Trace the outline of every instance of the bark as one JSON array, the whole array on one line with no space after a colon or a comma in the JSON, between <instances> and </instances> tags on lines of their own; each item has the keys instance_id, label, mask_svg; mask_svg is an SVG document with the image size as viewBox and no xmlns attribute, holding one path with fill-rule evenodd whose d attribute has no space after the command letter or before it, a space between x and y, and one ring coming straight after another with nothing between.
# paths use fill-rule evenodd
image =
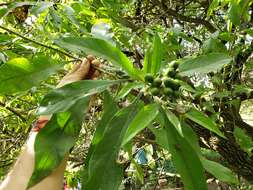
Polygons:
<instances>
[{"instance_id":1,"label":"bark","mask_svg":"<svg viewBox=\"0 0 253 190\"><path fill-rule=\"evenodd\" d=\"M208 130L202 127L201 127L194 123L187 121L188 125L189 123L199 137L202 137L209 144L205 144L200 140L200 146L204 148L208 148L213 150L217 152L222 156L223 160L227 163L229 168L237 174L245 179L250 182L253 182L253 156L248 155L248 153L244 152L241 148L236 142L236 140L233 134L233 131L236 126L241 128L245 130L249 136L253 138L252 132L253 128L242 120L238 111L236 116L230 108L221 113L224 120L223 132L227 139L222 138L213 134ZM211 137L215 137L217 140L214 142L210 142Z\"/></svg>"}]
</instances>

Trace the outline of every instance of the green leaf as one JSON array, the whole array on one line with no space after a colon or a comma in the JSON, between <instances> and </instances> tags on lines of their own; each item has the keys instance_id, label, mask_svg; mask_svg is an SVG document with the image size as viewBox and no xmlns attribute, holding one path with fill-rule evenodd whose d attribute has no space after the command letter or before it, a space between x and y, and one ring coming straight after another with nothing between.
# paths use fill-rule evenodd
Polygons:
<instances>
[{"instance_id":1,"label":"green leaf","mask_svg":"<svg viewBox=\"0 0 253 190\"><path fill-rule=\"evenodd\" d=\"M212 0L212 1L208 8L207 15L209 17L210 17L215 9L219 6L219 1L221 0Z\"/></svg>"},{"instance_id":2,"label":"green leaf","mask_svg":"<svg viewBox=\"0 0 253 190\"><path fill-rule=\"evenodd\" d=\"M186 117L202 126L203 127L211 131L224 138L225 138L225 137L213 120L208 117L203 113L193 108L185 114Z\"/></svg>"},{"instance_id":3,"label":"green leaf","mask_svg":"<svg viewBox=\"0 0 253 190\"><path fill-rule=\"evenodd\" d=\"M159 71L161 67L162 55L162 45L160 37L157 35L155 35L153 42L153 43L152 47L148 48L145 54L144 60L144 64L143 69L145 73L157 74Z\"/></svg>"},{"instance_id":4,"label":"green leaf","mask_svg":"<svg viewBox=\"0 0 253 190\"><path fill-rule=\"evenodd\" d=\"M132 82L127 84L120 90L120 91L117 95L117 100L123 99L124 97L128 95L129 92L133 89L144 87L144 84L139 82Z\"/></svg>"},{"instance_id":5,"label":"green leaf","mask_svg":"<svg viewBox=\"0 0 253 190\"><path fill-rule=\"evenodd\" d=\"M231 170L216 162L212 161L202 158L201 161L205 169L214 176L218 179L224 182L238 184L239 182L237 178L233 173Z\"/></svg>"},{"instance_id":6,"label":"green leaf","mask_svg":"<svg viewBox=\"0 0 253 190\"><path fill-rule=\"evenodd\" d=\"M133 166L134 167L136 171L135 170L135 174L137 178L141 183L142 184L144 184L144 172L141 166L137 163L136 162L135 160L132 160Z\"/></svg>"},{"instance_id":7,"label":"green leaf","mask_svg":"<svg viewBox=\"0 0 253 190\"><path fill-rule=\"evenodd\" d=\"M119 186L120 186L123 175L123 170L116 162L123 138L128 127L130 123L134 117L137 111L136 106L129 106L131 107L124 108L118 111L114 116L107 124L103 137L96 147L90 159L88 170L89 175L88 176L88 180L86 186L82 189L93 189L114 190L118 190Z\"/></svg>"},{"instance_id":8,"label":"green leaf","mask_svg":"<svg viewBox=\"0 0 253 190\"><path fill-rule=\"evenodd\" d=\"M27 90L34 86L38 85L39 82L46 79L63 65L57 64L51 59L47 56L35 56L31 61L31 63L28 59L24 58L15 58L9 61L0 67L0 93L7 94L9 94Z\"/></svg>"},{"instance_id":9,"label":"green leaf","mask_svg":"<svg viewBox=\"0 0 253 190\"><path fill-rule=\"evenodd\" d=\"M34 171L27 187L31 187L39 182L49 175L50 175L53 170L57 168L64 158L69 152L69 150L73 147L75 142L78 137L83 119L89 105L89 99L88 97L79 101L74 105L66 112L54 114L50 120L42 130L37 134L35 142L35 166Z\"/></svg>"},{"instance_id":10,"label":"green leaf","mask_svg":"<svg viewBox=\"0 0 253 190\"><path fill-rule=\"evenodd\" d=\"M200 158L202 157L201 154L201 150L199 146L198 139L198 137L191 127L192 126L189 126L186 122L182 121L181 120L182 132L183 136L188 142L199 156Z\"/></svg>"},{"instance_id":11,"label":"green leaf","mask_svg":"<svg viewBox=\"0 0 253 190\"><path fill-rule=\"evenodd\" d=\"M97 23L92 26L91 31L92 36L97 38L102 39L109 42L110 43L115 46L115 43L113 39L114 33L112 33L112 29L110 25L106 22L101 21Z\"/></svg>"},{"instance_id":12,"label":"green leaf","mask_svg":"<svg viewBox=\"0 0 253 190\"><path fill-rule=\"evenodd\" d=\"M1 18L6 15L7 11L8 13L8 8L0 8L0 18Z\"/></svg>"},{"instance_id":13,"label":"green leaf","mask_svg":"<svg viewBox=\"0 0 253 190\"><path fill-rule=\"evenodd\" d=\"M143 69L145 73L151 73L152 61L152 47L151 47L149 48L148 48L145 54L144 61Z\"/></svg>"},{"instance_id":14,"label":"green leaf","mask_svg":"<svg viewBox=\"0 0 253 190\"><path fill-rule=\"evenodd\" d=\"M237 26L240 25L241 15L241 9L240 5L236 2L232 1L234 2L231 2L231 5L229 10L228 11L228 16L232 23Z\"/></svg>"},{"instance_id":15,"label":"green leaf","mask_svg":"<svg viewBox=\"0 0 253 190\"><path fill-rule=\"evenodd\" d=\"M76 53L83 56L84 54L88 54L90 53L97 56L101 57L110 61L117 66L121 66L124 70L126 70L131 77L139 79L143 79L142 72L139 70L135 69L132 63L127 57L127 56L120 51L117 47L115 47L109 43L101 39L89 37L65 37L55 41L55 43L59 46L64 48L74 53Z\"/></svg>"},{"instance_id":16,"label":"green leaf","mask_svg":"<svg viewBox=\"0 0 253 190\"><path fill-rule=\"evenodd\" d=\"M162 53L162 45L160 37L157 35L155 35L153 44L152 61L151 73L153 74L157 74L159 71L161 67Z\"/></svg>"},{"instance_id":17,"label":"green leaf","mask_svg":"<svg viewBox=\"0 0 253 190\"><path fill-rule=\"evenodd\" d=\"M0 45L2 46L6 45L10 43L14 43L11 41L15 38L13 36L6 34L0 34Z\"/></svg>"},{"instance_id":18,"label":"green leaf","mask_svg":"<svg viewBox=\"0 0 253 190\"><path fill-rule=\"evenodd\" d=\"M205 170L221 181L231 183L237 183L238 181L238 180L231 170L227 168L220 164L213 161L208 160L202 156L200 147L199 146L198 141L198 137L190 126L184 122L182 122L182 127L184 139L185 137L189 143L196 152L198 155Z\"/></svg>"},{"instance_id":19,"label":"green leaf","mask_svg":"<svg viewBox=\"0 0 253 190\"><path fill-rule=\"evenodd\" d=\"M187 91L192 93L196 93L196 90L190 85L186 82L184 81L179 81L179 83L181 87L180 88Z\"/></svg>"},{"instance_id":20,"label":"green leaf","mask_svg":"<svg viewBox=\"0 0 253 190\"><path fill-rule=\"evenodd\" d=\"M211 38L207 40L206 40L203 45L202 47L203 51L205 54L208 53L215 53L213 52L224 53L222 52L226 53L227 51L226 47L219 39Z\"/></svg>"},{"instance_id":21,"label":"green leaf","mask_svg":"<svg viewBox=\"0 0 253 190\"><path fill-rule=\"evenodd\" d=\"M107 91L105 91L104 96L104 103L103 114L101 120L97 122L96 130L92 139L91 145L90 145L87 156L86 156L84 168L83 173L83 183L82 181L83 186L87 186L85 184L87 183L89 176L90 175L88 170L90 159L94 152L94 150L98 144L99 144L103 137L104 133L107 129L106 127L111 127L105 124L109 123L118 110L117 104L115 103L110 95Z\"/></svg>"},{"instance_id":22,"label":"green leaf","mask_svg":"<svg viewBox=\"0 0 253 190\"><path fill-rule=\"evenodd\" d=\"M253 37L253 29L249 28L242 31L246 32L248 34L252 37Z\"/></svg>"},{"instance_id":23,"label":"green leaf","mask_svg":"<svg viewBox=\"0 0 253 190\"><path fill-rule=\"evenodd\" d=\"M91 155L93 154L94 149L99 142L100 142L103 137L105 131L108 126L107 123L111 120L118 110L118 106L117 105L113 100L109 93L106 91L105 90L104 97L104 101L103 115L100 121L98 121L96 128L96 130L92 139L92 141L89 150L88 155L86 158L86 163L88 163Z\"/></svg>"},{"instance_id":24,"label":"green leaf","mask_svg":"<svg viewBox=\"0 0 253 190\"><path fill-rule=\"evenodd\" d=\"M235 127L234 132L233 132L237 143L239 144L242 149L243 150L249 154L250 156L252 155L253 145L253 141L252 141L250 136L248 136L246 132L242 129L238 127Z\"/></svg>"},{"instance_id":25,"label":"green leaf","mask_svg":"<svg viewBox=\"0 0 253 190\"><path fill-rule=\"evenodd\" d=\"M159 107L158 105L154 103L155 104L150 104L143 107L133 120L129 126L125 135L122 145L123 146L126 144L136 135L142 130L150 124L156 117L159 112Z\"/></svg>"},{"instance_id":26,"label":"green leaf","mask_svg":"<svg viewBox=\"0 0 253 190\"><path fill-rule=\"evenodd\" d=\"M152 129L156 137L157 143L166 149L170 152L172 156L172 160L176 167L176 169L180 175L184 184L185 189L190 190L207 190L207 187L204 176L204 171L200 160L198 155L192 147L185 138L180 135L175 127L169 120L166 113L162 113L164 117L165 121L165 127L161 129ZM165 112L167 111L162 111Z\"/></svg>"},{"instance_id":27,"label":"green leaf","mask_svg":"<svg viewBox=\"0 0 253 190\"><path fill-rule=\"evenodd\" d=\"M175 114L168 110L166 111L166 115L169 120L174 126L177 130L179 134L183 136L182 131L181 125L180 122Z\"/></svg>"},{"instance_id":28,"label":"green leaf","mask_svg":"<svg viewBox=\"0 0 253 190\"><path fill-rule=\"evenodd\" d=\"M216 72L220 69L225 65L230 63L232 59L231 57L226 54L222 53L208 53L210 54L202 55L197 57L193 57L182 61L182 62L179 66L179 70L181 75L185 75L190 76L194 74L195 73L200 73L205 74L211 72Z\"/></svg>"},{"instance_id":29,"label":"green leaf","mask_svg":"<svg viewBox=\"0 0 253 190\"><path fill-rule=\"evenodd\" d=\"M32 14L37 15L41 13L45 10L53 6L55 4L52 2L36 2L36 5L32 7L34 8L31 9L31 13L34 13Z\"/></svg>"},{"instance_id":30,"label":"green leaf","mask_svg":"<svg viewBox=\"0 0 253 190\"><path fill-rule=\"evenodd\" d=\"M62 6L65 8L63 9L65 17L72 23L76 25L77 26L81 25L80 24L78 20L76 19L76 15L75 10L70 6L66 5Z\"/></svg>"},{"instance_id":31,"label":"green leaf","mask_svg":"<svg viewBox=\"0 0 253 190\"><path fill-rule=\"evenodd\" d=\"M3 64L1 63L8 61L5 59L7 59L5 55L6 54L4 54L0 52L0 64ZM0 36L0 38L1 38L1 37Z\"/></svg>"},{"instance_id":32,"label":"green leaf","mask_svg":"<svg viewBox=\"0 0 253 190\"><path fill-rule=\"evenodd\" d=\"M81 81L80 81L68 84L60 88L58 88L50 92L44 97L38 110L38 114L43 115L47 115L58 112L63 112L67 110L77 101L85 97L101 92L105 90L110 86L122 82L122 80L113 81L111 80L83 80Z\"/></svg>"},{"instance_id":33,"label":"green leaf","mask_svg":"<svg viewBox=\"0 0 253 190\"><path fill-rule=\"evenodd\" d=\"M156 141L158 145L165 149L168 149L169 145L168 141L167 137L168 138L166 133L165 128L156 129L153 127L149 127L149 129L153 132L156 137Z\"/></svg>"}]
</instances>

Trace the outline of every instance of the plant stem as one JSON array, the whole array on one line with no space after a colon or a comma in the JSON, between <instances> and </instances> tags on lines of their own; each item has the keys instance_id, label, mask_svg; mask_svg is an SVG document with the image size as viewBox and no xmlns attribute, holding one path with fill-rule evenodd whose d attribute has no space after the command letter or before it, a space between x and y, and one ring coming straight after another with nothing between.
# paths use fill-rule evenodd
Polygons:
<instances>
[{"instance_id":1,"label":"plant stem","mask_svg":"<svg viewBox=\"0 0 253 190\"><path fill-rule=\"evenodd\" d=\"M7 106L2 102L0 102L0 106L6 109L16 115L24 122L26 122L26 120L22 115L21 113L20 113L16 110L12 108Z\"/></svg>"},{"instance_id":2,"label":"plant stem","mask_svg":"<svg viewBox=\"0 0 253 190\"><path fill-rule=\"evenodd\" d=\"M51 46L49 46L37 41L26 37L18 33L17 32L5 27L0 25L0 28L10 33L15 34L15 35L20 37L25 40L33 43L46 48L50 49L66 56L72 58L76 60L78 60L82 61L83 60L70 54L57 48L55 48Z\"/></svg>"},{"instance_id":3,"label":"plant stem","mask_svg":"<svg viewBox=\"0 0 253 190\"><path fill-rule=\"evenodd\" d=\"M82 59L74 56L68 53L57 48L55 48L51 46L49 46L37 41L26 37L18 33L17 32L5 27L0 25L0 28L8 32L16 35L25 40L33 43L46 48L50 49L66 56L72 58L76 61L83 61ZM116 76L114 74L107 71L101 68L97 67L93 65L91 66L95 69L96 69L101 72L105 73L114 77ZM71 61L73 61L72 59Z\"/></svg>"}]
</instances>

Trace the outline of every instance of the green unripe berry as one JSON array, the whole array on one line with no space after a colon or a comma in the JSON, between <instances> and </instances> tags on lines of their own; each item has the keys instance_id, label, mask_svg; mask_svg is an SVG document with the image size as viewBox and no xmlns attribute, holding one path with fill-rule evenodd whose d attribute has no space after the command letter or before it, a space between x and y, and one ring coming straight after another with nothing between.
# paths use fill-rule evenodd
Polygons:
<instances>
[{"instance_id":1,"label":"green unripe berry","mask_svg":"<svg viewBox=\"0 0 253 190\"><path fill-rule=\"evenodd\" d=\"M210 72L209 75L211 77L215 76L214 75L214 72Z\"/></svg>"},{"instance_id":2,"label":"green unripe berry","mask_svg":"<svg viewBox=\"0 0 253 190\"><path fill-rule=\"evenodd\" d=\"M169 63L169 67L174 68L175 71L178 67L179 65L180 64L176 61L171 61L173 62Z\"/></svg>"},{"instance_id":3,"label":"green unripe berry","mask_svg":"<svg viewBox=\"0 0 253 190\"><path fill-rule=\"evenodd\" d=\"M165 87L168 87L173 89L174 90L178 90L180 86L180 80L176 79L174 79L166 77L167 78L164 78L163 82Z\"/></svg>"},{"instance_id":4,"label":"green unripe berry","mask_svg":"<svg viewBox=\"0 0 253 190\"><path fill-rule=\"evenodd\" d=\"M250 98L253 97L253 90L249 92L249 96Z\"/></svg>"},{"instance_id":5,"label":"green unripe berry","mask_svg":"<svg viewBox=\"0 0 253 190\"><path fill-rule=\"evenodd\" d=\"M164 91L164 95L169 96L171 96L173 94L173 90L170 88L166 87L165 89L164 87L163 93Z\"/></svg>"},{"instance_id":6,"label":"green unripe berry","mask_svg":"<svg viewBox=\"0 0 253 190\"><path fill-rule=\"evenodd\" d=\"M156 88L151 88L151 90L150 91L153 96L158 96L160 91L159 89L155 87Z\"/></svg>"},{"instance_id":7,"label":"green unripe berry","mask_svg":"<svg viewBox=\"0 0 253 190\"><path fill-rule=\"evenodd\" d=\"M145 82L152 83L153 83L154 79L152 75L150 74L146 74L144 80L145 78Z\"/></svg>"},{"instance_id":8,"label":"green unripe berry","mask_svg":"<svg viewBox=\"0 0 253 190\"><path fill-rule=\"evenodd\" d=\"M152 85L156 87L160 87L162 83L162 80L160 78L156 78L153 83Z\"/></svg>"},{"instance_id":9,"label":"green unripe berry","mask_svg":"<svg viewBox=\"0 0 253 190\"><path fill-rule=\"evenodd\" d=\"M178 73L175 75L175 79L183 80L182 79L184 78L179 74Z\"/></svg>"},{"instance_id":10,"label":"green unripe berry","mask_svg":"<svg viewBox=\"0 0 253 190\"><path fill-rule=\"evenodd\" d=\"M163 79L163 83L165 87L171 87L173 84L173 79L169 78L170 77L166 77L164 78Z\"/></svg>"},{"instance_id":11,"label":"green unripe berry","mask_svg":"<svg viewBox=\"0 0 253 190\"><path fill-rule=\"evenodd\" d=\"M180 80L176 79L173 79L173 83L175 83L170 87L174 90L178 90L180 88L181 84L180 85Z\"/></svg>"},{"instance_id":12,"label":"green unripe berry","mask_svg":"<svg viewBox=\"0 0 253 190\"><path fill-rule=\"evenodd\" d=\"M180 97L180 92L178 91L173 91L173 96L176 98Z\"/></svg>"},{"instance_id":13,"label":"green unripe berry","mask_svg":"<svg viewBox=\"0 0 253 190\"><path fill-rule=\"evenodd\" d=\"M170 68L169 66L168 70L167 68L165 72L166 76L171 77L173 78L176 74L176 72L174 68Z\"/></svg>"}]
</instances>

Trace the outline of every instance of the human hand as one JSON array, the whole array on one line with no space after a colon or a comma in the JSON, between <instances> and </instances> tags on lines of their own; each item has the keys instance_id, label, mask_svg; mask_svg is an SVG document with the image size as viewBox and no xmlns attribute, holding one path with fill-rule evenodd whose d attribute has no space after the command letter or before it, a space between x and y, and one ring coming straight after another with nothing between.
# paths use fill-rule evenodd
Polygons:
<instances>
[{"instance_id":1,"label":"human hand","mask_svg":"<svg viewBox=\"0 0 253 190\"><path fill-rule=\"evenodd\" d=\"M75 65L71 71L66 75L63 78L57 86L57 88L59 88L67 84L77 81L86 79L87 80L92 80L98 77L100 73L92 66L99 67L101 63L100 62L99 60L95 59L95 57L91 55L88 55L83 61ZM32 130L33 132L37 132L45 126L48 121L51 117L51 115L41 115L37 121L34 125Z\"/></svg>"},{"instance_id":2,"label":"human hand","mask_svg":"<svg viewBox=\"0 0 253 190\"><path fill-rule=\"evenodd\" d=\"M98 77L99 73L93 66L99 67L100 63L99 60L95 59L95 57L91 55L88 55L83 61L75 65L71 71L65 76L63 78L57 86L58 88L70 83L81 80L86 79L93 79L97 77Z\"/></svg>"}]
</instances>

